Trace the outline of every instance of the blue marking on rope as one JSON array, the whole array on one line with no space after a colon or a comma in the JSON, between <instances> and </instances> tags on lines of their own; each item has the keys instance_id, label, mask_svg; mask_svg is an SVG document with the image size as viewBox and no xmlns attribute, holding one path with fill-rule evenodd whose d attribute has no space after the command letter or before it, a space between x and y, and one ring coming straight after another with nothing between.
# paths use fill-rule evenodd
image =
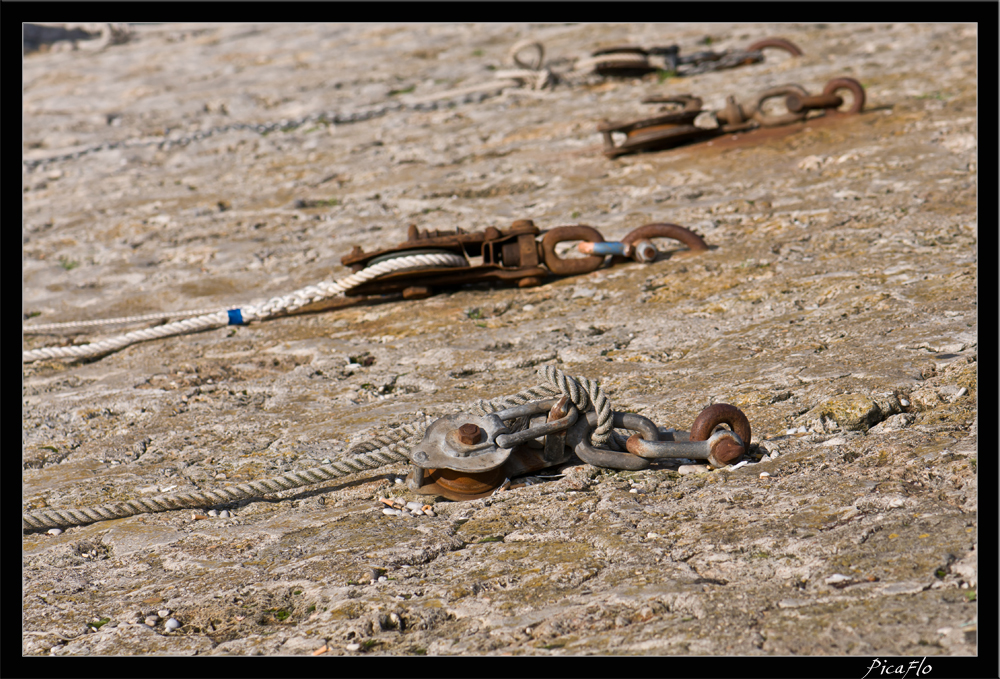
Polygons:
<instances>
[{"instance_id":1,"label":"blue marking on rope","mask_svg":"<svg viewBox=\"0 0 1000 679\"><path fill-rule=\"evenodd\" d=\"M229 325L243 325L244 323L240 309L232 309L228 311L229 321Z\"/></svg>"}]
</instances>

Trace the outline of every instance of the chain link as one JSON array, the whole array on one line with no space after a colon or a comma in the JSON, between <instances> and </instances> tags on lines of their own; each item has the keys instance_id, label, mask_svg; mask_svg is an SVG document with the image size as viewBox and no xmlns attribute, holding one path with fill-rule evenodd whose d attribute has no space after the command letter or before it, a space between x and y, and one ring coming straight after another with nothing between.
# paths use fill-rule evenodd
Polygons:
<instances>
[{"instance_id":1,"label":"chain link","mask_svg":"<svg viewBox=\"0 0 1000 679\"><path fill-rule=\"evenodd\" d=\"M409 102L392 102L381 106L346 113L332 112L313 113L297 119L285 119L262 123L234 123L201 130L179 138L169 138L171 130L167 129L161 139L128 139L115 142L106 142L70 153L38 159L22 160L23 167L30 171L50 164L72 160L97 152L129 148L142 148L154 146L161 150L184 146L220 134L236 131L251 131L262 135L277 131L290 131L307 124L327 124L340 125L361 122L384 116L391 112L406 110L421 111L436 110L440 108L452 108L461 104L478 103L512 85L514 81L499 80L485 85L497 87L498 92L483 91L466 93L459 97L434 101L420 100Z\"/></svg>"}]
</instances>

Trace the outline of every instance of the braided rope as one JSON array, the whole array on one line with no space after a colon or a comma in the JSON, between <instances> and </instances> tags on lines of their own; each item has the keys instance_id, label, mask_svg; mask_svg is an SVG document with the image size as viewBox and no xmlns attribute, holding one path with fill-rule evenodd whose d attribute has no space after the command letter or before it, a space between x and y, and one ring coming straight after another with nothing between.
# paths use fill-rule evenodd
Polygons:
<instances>
[{"instance_id":1,"label":"braided rope","mask_svg":"<svg viewBox=\"0 0 1000 679\"><path fill-rule=\"evenodd\" d=\"M326 281L297 290L287 295L273 298L260 305L251 305L238 310L243 323L265 319L283 312L290 312L307 305L339 294L368 281L396 270L418 266L422 267L437 266L453 267L468 266L465 258L451 253L435 254L407 255L381 262L337 281ZM29 362L45 358L87 357L109 353L139 342L182 334L187 334L229 325L231 321L230 311L223 310L197 317L128 333L115 337L88 344L64 347L46 347L23 352L23 362Z\"/></svg>"},{"instance_id":2,"label":"braided rope","mask_svg":"<svg viewBox=\"0 0 1000 679\"><path fill-rule=\"evenodd\" d=\"M21 326L24 334L39 334L54 330L60 330L73 328L142 322L209 314L217 312L221 309L201 309L177 312L164 312L116 318L95 320Z\"/></svg>"},{"instance_id":3,"label":"braided rope","mask_svg":"<svg viewBox=\"0 0 1000 679\"><path fill-rule=\"evenodd\" d=\"M218 490L163 495L85 508L41 510L22 514L22 530L55 528L186 508L203 508L276 493L322 482L363 471L370 471L393 463L409 461L408 453L417 438L422 436L427 427L426 423L406 424L377 435L371 440L356 444L348 450L349 458L306 470L289 472L275 477L222 488ZM596 444L621 437L613 431L610 404L598 383L583 377L572 377L547 364L537 371L551 384L541 384L509 396L475 402L471 409L478 414L487 414L561 393L569 397L582 412L593 403L598 403L599 424L591 440ZM605 431L604 439L598 439L597 430ZM619 450L625 450L622 438Z\"/></svg>"},{"instance_id":4,"label":"braided rope","mask_svg":"<svg viewBox=\"0 0 1000 679\"><path fill-rule=\"evenodd\" d=\"M84 524L148 513L153 513L186 508L200 508L229 503L248 498L258 497L314 484L408 460L407 455L386 451L376 451L306 470L286 473L275 477L227 487L214 491L171 494L107 504L95 507L54 510L43 510L22 514L22 530L40 529Z\"/></svg>"}]
</instances>

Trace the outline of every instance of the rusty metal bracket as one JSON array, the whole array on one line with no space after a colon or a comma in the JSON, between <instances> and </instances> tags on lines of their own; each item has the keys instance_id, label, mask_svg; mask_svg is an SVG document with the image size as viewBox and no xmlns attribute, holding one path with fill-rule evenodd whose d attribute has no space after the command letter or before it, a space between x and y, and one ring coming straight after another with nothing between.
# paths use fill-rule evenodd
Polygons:
<instances>
[{"instance_id":1,"label":"rusty metal bracket","mask_svg":"<svg viewBox=\"0 0 1000 679\"><path fill-rule=\"evenodd\" d=\"M602 49L592 53L591 57L607 57L595 65L594 70L598 75L624 77L635 77L658 71L665 71L676 76L688 76L709 71L726 69L764 61L763 50L773 48L785 51L794 56L802 56L802 50L789 41L781 38L768 38L754 43L744 50L737 49L720 52L705 50L682 56L678 45L674 45L645 48L634 46L620 46ZM615 55L622 55L620 60L614 61ZM635 58L646 57L645 61Z\"/></svg>"},{"instance_id":2,"label":"rusty metal bracket","mask_svg":"<svg viewBox=\"0 0 1000 679\"><path fill-rule=\"evenodd\" d=\"M646 97L642 102L682 105L683 109L640 120L625 122L602 121L597 127L604 140L604 154L609 158L637 152L672 148L689 142L706 140L726 134L759 128L786 125L804 121L811 111L820 111L822 115L849 115L862 112L865 101L864 87L853 78L837 78L829 81L820 95L811 95L801 86L792 84L768 89L757 96L753 105L745 106L739 104L733 96L728 97L725 108L714 111L701 111L701 100L691 95L664 97ZM783 99L786 113L769 113L764 110L764 103L773 99ZM696 126L694 122L697 117L707 113L719 124L713 128ZM846 108L841 92L851 93L850 103ZM624 133L625 139L616 144L614 133Z\"/></svg>"},{"instance_id":3,"label":"rusty metal bracket","mask_svg":"<svg viewBox=\"0 0 1000 679\"><path fill-rule=\"evenodd\" d=\"M402 292L405 298L427 297L434 289L484 281L516 281L521 288L539 284L550 272L540 266L541 259L536 241L539 230L531 220L517 220L506 230L490 227L480 232L468 232L458 229L454 232L426 231L422 232L414 225L409 226L408 240L396 247L367 252L358 247L341 259L342 264L351 267L355 272L384 259L418 253L422 251L451 252L466 257L482 257L482 263L444 269L423 267L394 272L351 289L346 294L354 296Z\"/></svg>"},{"instance_id":4,"label":"rusty metal bracket","mask_svg":"<svg viewBox=\"0 0 1000 679\"><path fill-rule=\"evenodd\" d=\"M414 225L409 228L408 240L395 247L366 252L358 246L340 261L356 272L383 261L409 255L448 252L466 258L468 266L446 267L418 266L397 270L352 288L344 294L351 296L363 296L402 292L404 298L413 299L430 296L436 289L484 281L516 282L519 287L538 285L551 274L562 276L590 273L603 265L608 254L627 254L640 262L653 261L657 253L649 238L664 237L680 240L692 251L707 250L708 246L700 236L681 226L669 224L648 224L630 233L615 251L596 248L588 252L584 246L599 246L605 240L597 229L584 225L560 226L541 232L531 220L517 220L506 230L490 227L480 232L467 232L459 229L454 232L421 231ZM565 259L554 251L558 243L582 240L579 250L590 256ZM474 257L481 257L481 263L470 261Z\"/></svg>"}]
</instances>

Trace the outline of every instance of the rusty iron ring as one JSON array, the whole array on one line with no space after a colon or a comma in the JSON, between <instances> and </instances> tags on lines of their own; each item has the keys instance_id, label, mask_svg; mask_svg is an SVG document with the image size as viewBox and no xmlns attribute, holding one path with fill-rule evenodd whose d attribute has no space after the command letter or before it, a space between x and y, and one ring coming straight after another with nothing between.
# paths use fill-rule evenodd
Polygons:
<instances>
[{"instance_id":1,"label":"rusty iron ring","mask_svg":"<svg viewBox=\"0 0 1000 679\"><path fill-rule=\"evenodd\" d=\"M769 115L764 113L762 106L766 100L791 95L798 95L802 97L808 97L808 92L799 85L790 84L769 89L759 95L752 118L762 126L767 127L783 125L804 120L808 111L802 111L797 113L791 112L778 115Z\"/></svg>"},{"instance_id":2,"label":"rusty iron ring","mask_svg":"<svg viewBox=\"0 0 1000 679\"><path fill-rule=\"evenodd\" d=\"M708 250L709 246L699 235L684 227L675 224L663 223L650 223L637 228L624 237L621 242L631 245L642 239L650 239L659 237L677 240L687 246L689 250L694 251Z\"/></svg>"},{"instance_id":3,"label":"rusty iron ring","mask_svg":"<svg viewBox=\"0 0 1000 679\"><path fill-rule=\"evenodd\" d=\"M803 52L797 45L787 40L780 38L768 38L756 42L747 48L747 51L760 51L766 48L777 48L786 51L794 56L802 56Z\"/></svg>"},{"instance_id":4,"label":"rusty iron ring","mask_svg":"<svg viewBox=\"0 0 1000 679\"><path fill-rule=\"evenodd\" d=\"M597 269L603 264L605 258L601 255L594 255L582 258L564 259L555 254L555 245L560 242L573 241L604 242L604 238L595 228L585 225L562 226L551 229L543 237L542 241L543 261L552 273L559 275L575 275L588 273Z\"/></svg>"},{"instance_id":5,"label":"rusty iron ring","mask_svg":"<svg viewBox=\"0 0 1000 679\"><path fill-rule=\"evenodd\" d=\"M718 462L725 464L738 458L749 449L751 438L751 429L748 419L742 411L734 406L727 404L715 404L701 411L692 426L689 440L694 441L708 440L717 426L726 423L743 442L743 449L734 446L724 451L720 450L715 456Z\"/></svg>"},{"instance_id":6,"label":"rusty iron ring","mask_svg":"<svg viewBox=\"0 0 1000 679\"><path fill-rule=\"evenodd\" d=\"M830 80L824 88L823 95L831 95L841 90L849 90L853 96L853 101L851 105L848 109L842 111L838 109L837 113L844 114L855 114L862 111L866 100L864 89L860 82L852 78L843 77Z\"/></svg>"}]
</instances>

